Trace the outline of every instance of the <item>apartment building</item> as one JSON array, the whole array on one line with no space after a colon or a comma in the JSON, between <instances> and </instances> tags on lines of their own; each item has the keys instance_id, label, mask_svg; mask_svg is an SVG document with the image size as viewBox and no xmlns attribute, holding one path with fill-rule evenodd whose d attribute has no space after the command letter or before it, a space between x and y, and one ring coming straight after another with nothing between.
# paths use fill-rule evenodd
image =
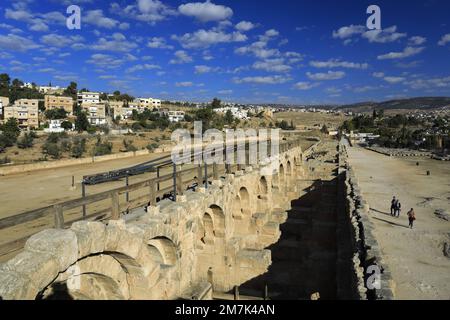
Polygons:
<instances>
[{"instance_id":1,"label":"apartment building","mask_svg":"<svg viewBox=\"0 0 450 320\"><path fill-rule=\"evenodd\" d=\"M103 125L107 123L106 120L106 105L103 103L85 103L81 105L81 106L84 111L86 111L88 120L91 125Z\"/></svg>"},{"instance_id":2,"label":"apartment building","mask_svg":"<svg viewBox=\"0 0 450 320\"><path fill-rule=\"evenodd\" d=\"M2 110L9 105L9 99L8 97L4 97L0 96L0 118L3 118L4 111Z\"/></svg>"},{"instance_id":3,"label":"apartment building","mask_svg":"<svg viewBox=\"0 0 450 320\"><path fill-rule=\"evenodd\" d=\"M17 119L20 128L39 128L38 109L38 99L20 99L15 101L14 105L10 106L4 108L5 112L4 117L6 121L11 118Z\"/></svg>"},{"instance_id":4,"label":"apartment building","mask_svg":"<svg viewBox=\"0 0 450 320\"><path fill-rule=\"evenodd\" d=\"M146 108L150 110L157 109L159 109L161 106L161 100L157 99L149 98L139 98L134 101L139 102L142 108Z\"/></svg>"},{"instance_id":5,"label":"apartment building","mask_svg":"<svg viewBox=\"0 0 450 320\"><path fill-rule=\"evenodd\" d=\"M73 99L70 97L59 96L49 95L45 95L44 98L45 109L47 110L58 109L64 109L67 113L72 114L73 112Z\"/></svg>"},{"instance_id":6,"label":"apartment building","mask_svg":"<svg viewBox=\"0 0 450 320\"><path fill-rule=\"evenodd\" d=\"M118 115L120 117L120 121L124 119L123 115L123 111L125 103L124 101L109 101L108 103L110 110L112 110L114 120Z\"/></svg>"},{"instance_id":7,"label":"apartment building","mask_svg":"<svg viewBox=\"0 0 450 320\"><path fill-rule=\"evenodd\" d=\"M100 103L100 93L92 92L81 92L79 93L78 94L78 103L79 105L86 104L96 104Z\"/></svg>"}]
</instances>

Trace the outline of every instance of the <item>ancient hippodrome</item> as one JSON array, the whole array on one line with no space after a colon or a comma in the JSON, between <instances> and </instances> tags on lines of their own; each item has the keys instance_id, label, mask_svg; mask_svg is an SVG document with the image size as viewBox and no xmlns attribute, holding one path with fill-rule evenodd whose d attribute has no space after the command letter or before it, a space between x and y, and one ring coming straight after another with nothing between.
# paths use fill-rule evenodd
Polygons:
<instances>
[{"instance_id":1,"label":"ancient hippodrome","mask_svg":"<svg viewBox=\"0 0 450 320\"><path fill-rule=\"evenodd\" d=\"M325 299L372 299L393 298L389 286L389 272L383 267L376 241L370 234L370 224L365 217L368 207L360 196L353 176L347 165L345 147L334 141L319 142L304 152L298 144L280 154L279 160L246 167L231 174L222 175L207 187L200 187L187 191L174 202L168 199L161 201L145 213L133 214L105 222L83 221L74 223L67 229L49 229L33 235L26 243L23 251L10 260L0 265L0 299L195 299L226 298L237 286L249 296L261 297L266 289L266 298L293 299L308 299L315 295ZM381 289L368 290L366 283L368 266L378 265L381 270Z\"/></svg>"}]
</instances>

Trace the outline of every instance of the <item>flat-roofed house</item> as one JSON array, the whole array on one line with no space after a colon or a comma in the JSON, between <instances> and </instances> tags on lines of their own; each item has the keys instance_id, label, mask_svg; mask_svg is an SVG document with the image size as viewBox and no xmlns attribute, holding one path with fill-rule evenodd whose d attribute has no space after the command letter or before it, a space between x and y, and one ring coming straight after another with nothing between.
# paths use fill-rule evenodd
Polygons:
<instances>
[{"instance_id":1,"label":"flat-roofed house","mask_svg":"<svg viewBox=\"0 0 450 320\"><path fill-rule=\"evenodd\" d=\"M35 99L20 99L15 101L14 105L10 106L4 108L5 112L4 116L6 121L11 118L17 119L20 128L39 128L39 120L38 116L39 112L38 105L39 100Z\"/></svg>"},{"instance_id":2,"label":"flat-roofed house","mask_svg":"<svg viewBox=\"0 0 450 320\"><path fill-rule=\"evenodd\" d=\"M59 109L64 109L67 113L72 114L73 114L73 105L74 101L71 97L59 96L49 95L45 95L44 100L45 108L46 110Z\"/></svg>"}]
</instances>

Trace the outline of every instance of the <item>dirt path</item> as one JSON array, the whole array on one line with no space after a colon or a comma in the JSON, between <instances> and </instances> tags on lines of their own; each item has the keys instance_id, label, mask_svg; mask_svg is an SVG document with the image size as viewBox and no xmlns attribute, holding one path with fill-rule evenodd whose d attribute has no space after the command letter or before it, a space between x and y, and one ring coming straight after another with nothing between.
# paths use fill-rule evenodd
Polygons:
<instances>
[{"instance_id":1,"label":"dirt path","mask_svg":"<svg viewBox=\"0 0 450 320\"><path fill-rule=\"evenodd\" d=\"M375 226L375 235L379 242L386 261L390 268L396 286L394 290L396 299L450 299L450 258L445 257L443 253L443 246L446 241L450 244L450 222L439 218L434 213L436 209L443 209L450 214L450 163L427 159L415 159L391 158L358 147L348 148L350 163L354 169L360 185L363 195L370 205L370 214ZM403 209L400 218L390 217L390 200L396 195L401 201ZM410 208L414 208L417 218L416 225L413 230L408 229L408 224L406 213ZM431 170L431 176L426 175L427 170ZM415 165L418 160L421 166Z\"/></svg>"}]
</instances>

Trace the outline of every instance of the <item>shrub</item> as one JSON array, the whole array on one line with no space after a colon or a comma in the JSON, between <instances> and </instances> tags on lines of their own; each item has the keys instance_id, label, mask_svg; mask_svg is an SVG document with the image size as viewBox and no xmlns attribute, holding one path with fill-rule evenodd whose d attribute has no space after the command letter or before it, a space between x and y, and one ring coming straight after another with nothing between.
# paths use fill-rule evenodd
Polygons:
<instances>
[{"instance_id":1,"label":"shrub","mask_svg":"<svg viewBox=\"0 0 450 320\"><path fill-rule=\"evenodd\" d=\"M156 143L153 143L148 145L147 146L146 148L151 152L152 152L160 146Z\"/></svg>"},{"instance_id":2,"label":"shrub","mask_svg":"<svg viewBox=\"0 0 450 320\"><path fill-rule=\"evenodd\" d=\"M28 133L25 133L17 142L17 146L22 149L30 148L33 147L33 141L34 139L32 135Z\"/></svg>"},{"instance_id":3,"label":"shrub","mask_svg":"<svg viewBox=\"0 0 450 320\"><path fill-rule=\"evenodd\" d=\"M137 149L133 144L133 142L125 139L123 140L123 144L125 148L126 152L133 152L137 151Z\"/></svg>"},{"instance_id":4,"label":"shrub","mask_svg":"<svg viewBox=\"0 0 450 320\"><path fill-rule=\"evenodd\" d=\"M42 148L43 148L44 155L45 154L52 157L54 159L59 159L61 156L61 151L57 143L47 142L46 142Z\"/></svg>"}]
</instances>

